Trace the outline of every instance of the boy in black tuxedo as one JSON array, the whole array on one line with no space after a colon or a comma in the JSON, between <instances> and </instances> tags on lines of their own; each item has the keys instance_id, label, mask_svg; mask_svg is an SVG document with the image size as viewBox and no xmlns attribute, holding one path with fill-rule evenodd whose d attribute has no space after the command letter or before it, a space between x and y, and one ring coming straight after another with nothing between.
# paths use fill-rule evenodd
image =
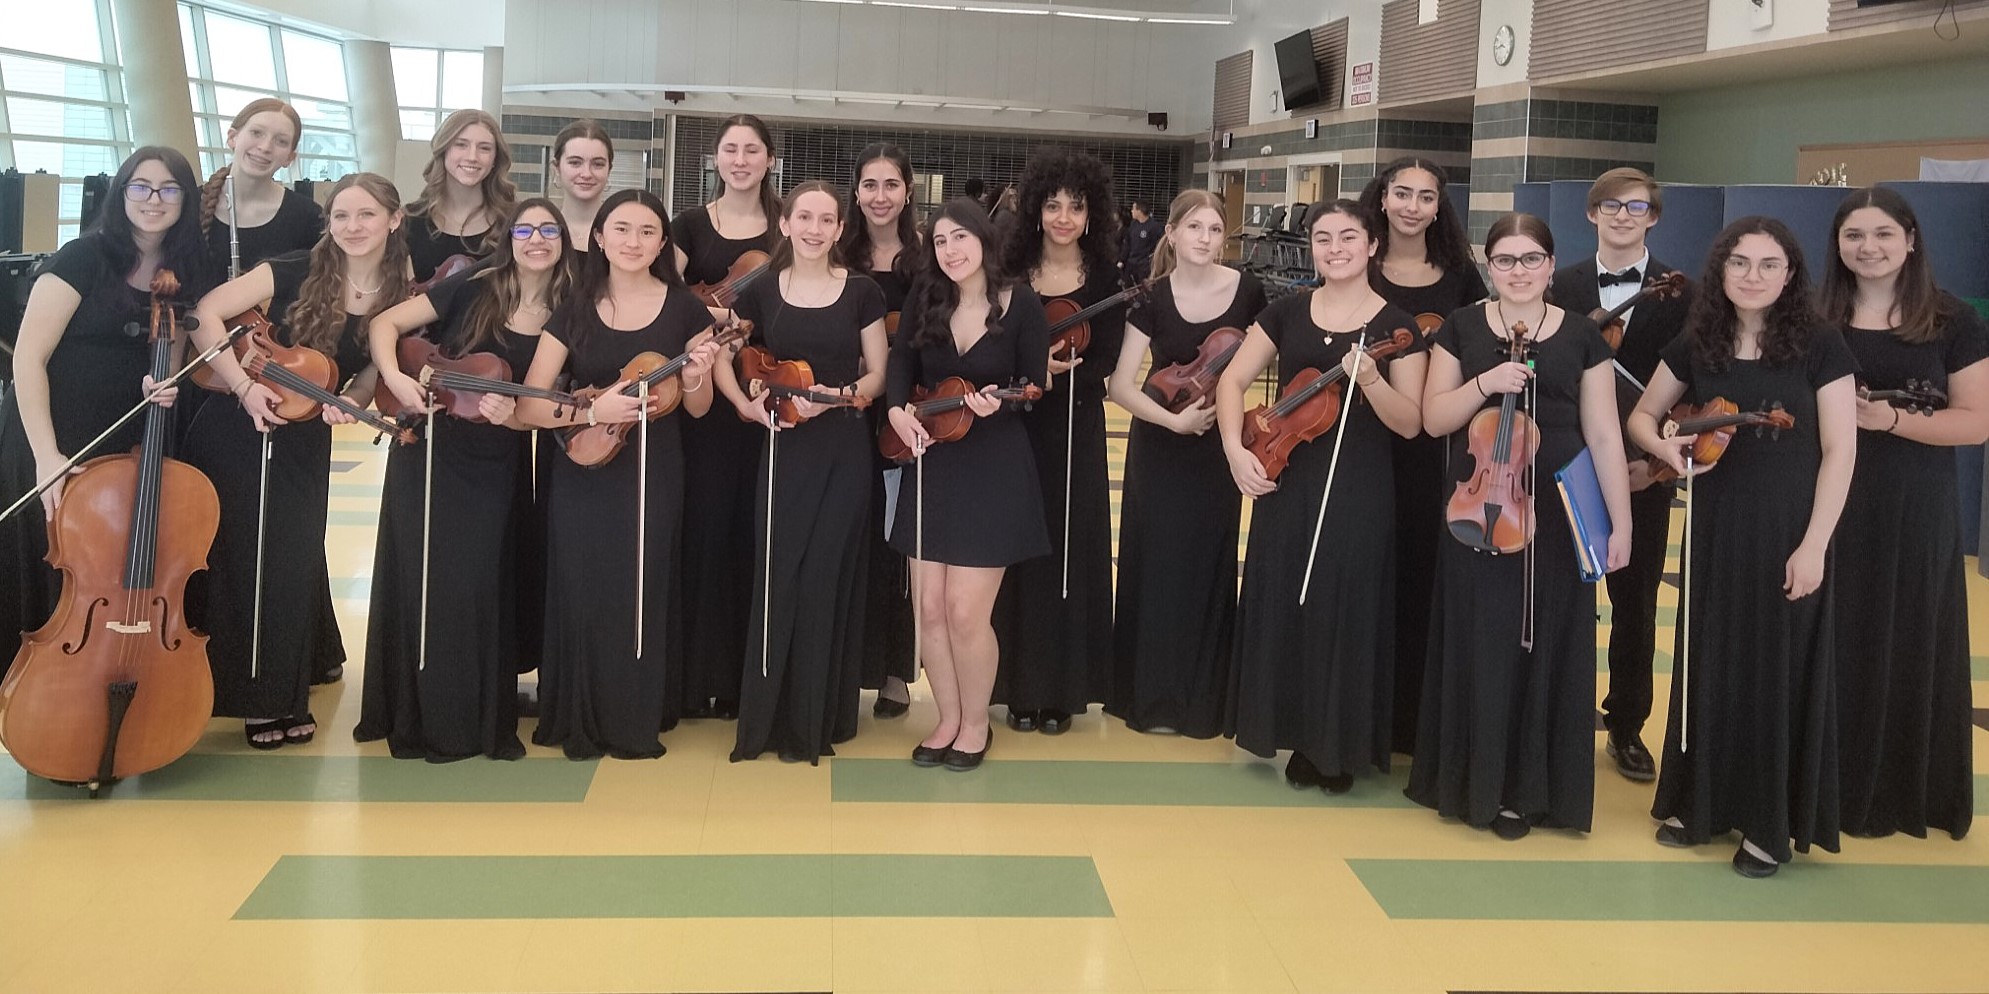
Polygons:
<instances>
[{"instance_id":1,"label":"boy in black tuxedo","mask_svg":"<svg viewBox=\"0 0 1989 994\"><path fill-rule=\"evenodd\" d=\"M1641 730L1652 709L1657 595L1664 571L1674 485L1652 483L1646 464L1639 457L1630 464L1632 550L1629 565L1605 577L1613 615L1608 651L1609 687L1603 705L1609 753L1621 775L1636 781L1655 780L1656 764L1641 740ZM1650 256L1645 235L1660 219L1662 209L1660 184L1639 169L1617 168L1600 175L1589 192L1587 217L1598 231L1598 254L1555 272L1551 289L1553 302L1576 314L1615 307L1631 298L1646 280L1672 270ZM1624 315L1625 333L1617 352L1620 407L1625 418L1659 363L1659 353L1683 328L1689 304L1689 293L1668 299L1646 299ZM1638 381L1635 387L1620 372L1625 371Z\"/></svg>"}]
</instances>

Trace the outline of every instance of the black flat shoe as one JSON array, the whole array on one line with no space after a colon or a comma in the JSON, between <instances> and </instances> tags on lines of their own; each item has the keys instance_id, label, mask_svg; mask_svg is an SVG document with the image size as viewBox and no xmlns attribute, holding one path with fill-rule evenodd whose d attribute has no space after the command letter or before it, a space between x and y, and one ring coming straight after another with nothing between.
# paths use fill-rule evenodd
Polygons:
<instances>
[{"instance_id":1,"label":"black flat shoe","mask_svg":"<svg viewBox=\"0 0 1989 994\"><path fill-rule=\"evenodd\" d=\"M979 752L969 753L950 748L946 751L943 763L945 768L952 772L966 772L978 768L988 753L992 740L992 729L989 729L987 741Z\"/></svg>"},{"instance_id":2,"label":"black flat shoe","mask_svg":"<svg viewBox=\"0 0 1989 994\"><path fill-rule=\"evenodd\" d=\"M902 717L909 712L909 703L896 701L885 697L880 694L873 705L872 713L874 717L881 719L890 719Z\"/></svg>"},{"instance_id":3,"label":"black flat shoe","mask_svg":"<svg viewBox=\"0 0 1989 994\"><path fill-rule=\"evenodd\" d=\"M1059 735L1069 730L1073 717L1070 713L1061 711L1045 710L1038 713L1037 728L1043 735Z\"/></svg>"},{"instance_id":4,"label":"black flat shoe","mask_svg":"<svg viewBox=\"0 0 1989 994\"><path fill-rule=\"evenodd\" d=\"M1494 834L1501 839L1508 841L1515 841L1525 837L1530 833L1531 823L1525 818L1501 813L1493 822L1491 828Z\"/></svg>"},{"instance_id":5,"label":"black flat shoe","mask_svg":"<svg viewBox=\"0 0 1989 994\"><path fill-rule=\"evenodd\" d=\"M1664 846L1672 848L1689 848L1693 845L1687 836L1683 828L1666 824L1661 824L1656 831L1655 838L1658 843Z\"/></svg>"},{"instance_id":6,"label":"black flat shoe","mask_svg":"<svg viewBox=\"0 0 1989 994\"><path fill-rule=\"evenodd\" d=\"M1612 733L1608 738L1606 754L1614 760L1617 771L1628 779L1639 782L1648 782L1656 779L1657 773L1655 759L1635 734L1619 735Z\"/></svg>"},{"instance_id":7,"label":"black flat shoe","mask_svg":"<svg viewBox=\"0 0 1989 994\"><path fill-rule=\"evenodd\" d=\"M1020 711L1013 709L1009 709L1006 718L1006 723L1012 730L1024 733L1036 731L1038 727L1038 712L1032 711Z\"/></svg>"},{"instance_id":8,"label":"black flat shoe","mask_svg":"<svg viewBox=\"0 0 1989 994\"><path fill-rule=\"evenodd\" d=\"M721 699L714 702L712 709L712 716L722 720L737 720L739 713L739 706L737 701L730 701Z\"/></svg>"},{"instance_id":9,"label":"black flat shoe","mask_svg":"<svg viewBox=\"0 0 1989 994\"><path fill-rule=\"evenodd\" d=\"M1304 789L1323 786L1322 776L1318 769L1300 752L1294 750L1284 770L1284 777L1288 785L1295 789Z\"/></svg>"},{"instance_id":10,"label":"black flat shoe","mask_svg":"<svg viewBox=\"0 0 1989 994\"><path fill-rule=\"evenodd\" d=\"M314 675L313 679L310 681L312 686L317 686L335 684L342 680L344 673L342 663L328 668L322 672Z\"/></svg>"},{"instance_id":11,"label":"black flat shoe","mask_svg":"<svg viewBox=\"0 0 1989 994\"><path fill-rule=\"evenodd\" d=\"M1344 794L1351 790L1355 779L1350 773L1330 776L1322 775L1319 780L1319 785L1326 793L1336 795Z\"/></svg>"},{"instance_id":12,"label":"black flat shoe","mask_svg":"<svg viewBox=\"0 0 1989 994\"><path fill-rule=\"evenodd\" d=\"M709 700L705 700L686 706L679 715L683 719L708 719L715 716Z\"/></svg>"},{"instance_id":13,"label":"black flat shoe","mask_svg":"<svg viewBox=\"0 0 1989 994\"><path fill-rule=\"evenodd\" d=\"M1775 875L1779 869L1779 864L1773 861L1760 859L1747 851L1744 845L1737 849L1732 861L1735 872L1745 877L1753 879L1763 879Z\"/></svg>"},{"instance_id":14,"label":"black flat shoe","mask_svg":"<svg viewBox=\"0 0 1989 994\"><path fill-rule=\"evenodd\" d=\"M951 749L950 743L946 746L940 746L936 747L923 745L916 746L912 753L912 761L916 767L931 768L941 766L945 761Z\"/></svg>"}]
</instances>

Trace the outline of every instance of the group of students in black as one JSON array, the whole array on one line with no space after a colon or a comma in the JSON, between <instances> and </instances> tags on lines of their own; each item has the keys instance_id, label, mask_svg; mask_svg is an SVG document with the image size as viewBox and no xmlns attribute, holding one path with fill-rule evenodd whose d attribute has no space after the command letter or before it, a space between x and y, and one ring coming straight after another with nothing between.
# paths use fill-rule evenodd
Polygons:
<instances>
[{"instance_id":1,"label":"group of students in black","mask_svg":"<svg viewBox=\"0 0 1989 994\"><path fill-rule=\"evenodd\" d=\"M1738 831L1737 870L1754 877L1845 833L1966 833L1972 813L1966 606L1951 448L1989 437L1989 338L1969 309L1935 289L1911 206L1884 188L1852 192L1838 214L1820 295L1789 229L1761 216L1728 225L1691 293L1636 303L1614 348L1590 317L1667 271L1644 241L1663 213L1660 184L1635 169L1610 170L1590 191L1597 255L1557 269L1552 234L1529 214L1502 216L1484 241L1488 291L1436 164L1410 157L1385 165L1359 199L1318 204L1307 217L1318 287L1269 303L1255 279L1223 264L1224 203L1192 188L1170 204L1145 285L1120 304L1124 251L1107 167L1084 153L1046 148L1031 158L1005 220L965 197L915 223L912 163L890 144L865 148L844 191L816 180L776 193L772 132L750 115L726 120L713 150L718 197L675 217L646 190L606 191L615 148L596 123L575 121L552 146L562 202L517 196L498 122L460 110L437 130L421 194L406 205L385 178L358 172L334 184L324 210L272 179L294 157L302 123L282 102L248 104L228 129L231 164L202 185L172 149L140 148L113 181L123 200L49 262L34 285L0 429L0 485L23 493L145 395L182 410L179 453L216 483L223 527L187 611L209 635L218 715L243 718L248 745L269 750L313 738L308 689L343 663L324 555L335 405L311 421L279 418L277 394L225 352L213 364L227 396L151 390L141 342L124 333L157 269L186 273L196 349L219 343L234 315L262 307L285 345L323 351L355 409L384 398L419 416L420 435L388 455L370 594L359 739L428 761L519 757L517 674L540 669L536 743L579 757L653 758L680 719L736 718L734 758L814 762L857 733L862 690L881 719L903 716L922 668L938 715L913 762L970 771L989 753L995 703L1014 732L1060 734L1095 703L1140 731L1229 738L1261 757L1287 751L1290 784L1340 794L1409 753L1412 800L1510 840L1538 826L1587 831L1593 805L1596 608L1561 503L1540 487L1528 555L1486 555L1451 536L1443 505L1474 464L1464 426L1512 394L1524 399L1543 475L1589 451L1611 520L1608 753L1625 777L1657 781L1658 841L1693 846ZM1275 363L1280 388L1307 370L1344 374L1343 415L1273 475L1245 443L1245 393ZM1671 698L1661 765L1642 742L1675 488L1658 470L1690 480ZM34 629L55 599L39 521L0 529L0 631ZM515 388L482 392L473 417L441 414L400 351L417 334L446 356L495 355ZM1690 438L1664 428L1674 404L1779 404L1793 428L1736 434L1716 469L1686 464ZM1176 411L1142 391L1144 372L1190 361L1219 328L1243 334L1211 397ZM778 398L733 365L741 344L810 367L813 388ZM1114 565L1104 400L1132 414ZM964 378L970 431L935 440L917 402ZM1095 308L1082 353L1054 344L1046 300ZM665 409L630 378L649 353L672 362L679 403ZM608 428L625 449L591 464L562 451L565 431ZM1911 382L1943 394L1937 411L1876 399ZM878 454L880 434L912 450L903 466ZM1254 500L1238 585L1241 497ZM744 280L736 263L755 249L772 258Z\"/></svg>"}]
</instances>

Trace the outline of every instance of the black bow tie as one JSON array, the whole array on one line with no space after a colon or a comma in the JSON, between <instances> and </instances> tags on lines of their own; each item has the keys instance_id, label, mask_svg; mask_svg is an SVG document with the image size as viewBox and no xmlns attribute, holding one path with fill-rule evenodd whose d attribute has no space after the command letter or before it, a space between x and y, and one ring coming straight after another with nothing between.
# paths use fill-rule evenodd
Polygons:
<instances>
[{"instance_id":1,"label":"black bow tie","mask_svg":"<svg viewBox=\"0 0 1989 994\"><path fill-rule=\"evenodd\" d=\"M1637 268L1633 267L1619 274L1613 274L1606 272L1599 273L1598 280L1599 286L1604 288L1623 283L1635 285L1640 285L1642 281L1642 273Z\"/></svg>"}]
</instances>

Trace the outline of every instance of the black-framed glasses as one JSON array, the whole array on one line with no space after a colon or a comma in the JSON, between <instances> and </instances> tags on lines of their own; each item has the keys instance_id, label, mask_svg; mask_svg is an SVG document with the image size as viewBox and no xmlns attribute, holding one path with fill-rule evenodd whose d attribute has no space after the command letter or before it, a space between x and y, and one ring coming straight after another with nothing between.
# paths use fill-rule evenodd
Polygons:
<instances>
[{"instance_id":1,"label":"black-framed glasses","mask_svg":"<svg viewBox=\"0 0 1989 994\"><path fill-rule=\"evenodd\" d=\"M1494 255L1488 258L1488 264L1493 268L1500 271L1512 271L1516 266L1529 270L1536 270L1544 266L1550 256L1543 252L1530 252L1517 256L1508 254Z\"/></svg>"},{"instance_id":2,"label":"black-framed glasses","mask_svg":"<svg viewBox=\"0 0 1989 994\"><path fill-rule=\"evenodd\" d=\"M538 225L522 224L515 225L510 228L511 237L515 241L526 241L536 232L542 236L546 241L556 240L561 237L563 229L560 224L552 222L546 222Z\"/></svg>"},{"instance_id":3,"label":"black-framed glasses","mask_svg":"<svg viewBox=\"0 0 1989 994\"><path fill-rule=\"evenodd\" d=\"M156 195L163 204L174 205L181 202L184 192L182 188L176 185L156 187L144 182L134 182L124 186L124 195L127 200L134 203L144 203Z\"/></svg>"},{"instance_id":4,"label":"black-framed glasses","mask_svg":"<svg viewBox=\"0 0 1989 994\"><path fill-rule=\"evenodd\" d=\"M1652 204L1645 200L1632 200L1604 199L1597 204L1597 209L1602 215L1613 216L1626 209L1632 218L1641 218L1646 216L1651 212Z\"/></svg>"}]
</instances>

